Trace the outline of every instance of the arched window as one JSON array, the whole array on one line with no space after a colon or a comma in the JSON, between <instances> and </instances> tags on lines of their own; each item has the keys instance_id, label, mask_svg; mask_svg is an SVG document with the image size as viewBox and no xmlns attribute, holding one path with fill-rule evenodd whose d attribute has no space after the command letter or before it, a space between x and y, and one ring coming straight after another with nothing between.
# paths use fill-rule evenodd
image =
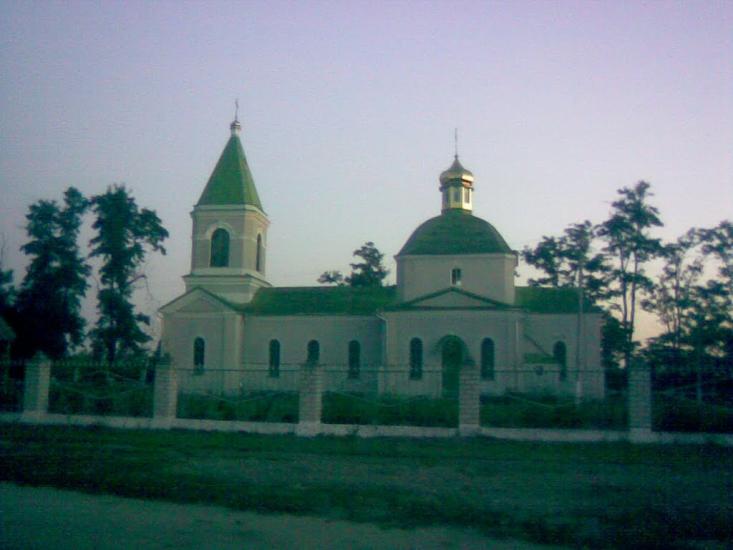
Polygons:
<instances>
[{"instance_id":1,"label":"arched window","mask_svg":"<svg viewBox=\"0 0 733 550\"><path fill-rule=\"evenodd\" d=\"M204 369L205 363L205 342L203 338L199 337L194 339L193 352L194 374L202 374Z\"/></svg>"},{"instance_id":2,"label":"arched window","mask_svg":"<svg viewBox=\"0 0 733 550\"><path fill-rule=\"evenodd\" d=\"M269 376L273 378L278 378L280 373L280 344L278 340L271 340L269 344Z\"/></svg>"},{"instance_id":3,"label":"arched window","mask_svg":"<svg viewBox=\"0 0 733 550\"><path fill-rule=\"evenodd\" d=\"M559 376L560 380L565 380L567 377L567 351L565 343L561 341L559 341L554 344L553 349L553 356L555 360L559 365L560 369Z\"/></svg>"},{"instance_id":4,"label":"arched window","mask_svg":"<svg viewBox=\"0 0 733 550\"><path fill-rule=\"evenodd\" d=\"M315 340L310 340L307 345L307 362L314 364L319 361L320 349L319 342Z\"/></svg>"},{"instance_id":5,"label":"arched window","mask_svg":"<svg viewBox=\"0 0 733 550\"><path fill-rule=\"evenodd\" d=\"M482 340L481 351L481 378L487 380L494 380L495 376L495 348L494 341L490 338L486 338Z\"/></svg>"},{"instance_id":6,"label":"arched window","mask_svg":"<svg viewBox=\"0 0 733 550\"><path fill-rule=\"evenodd\" d=\"M355 340L349 341L348 350L348 378L353 379L358 379L360 375L361 358L360 357L360 343Z\"/></svg>"},{"instance_id":7,"label":"arched window","mask_svg":"<svg viewBox=\"0 0 733 550\"><path fill-rule=\"evenodd\" d=\"M256 271L261 272L263 271L262 266L262 238L261 234L257 234L256 251Z\"/></svg>"},{"instance_id":8,"label":"arched window","mask_svg":"<svg viewBox=\"0 0 733 550\"><path fill-rule=\"evenodd\" d=\"M227 267L229 264L229 243L230 239L229 234L224 228L218 228L213 232L211 239L211 246L210 267Z\"/></svg>"},{"instance_id":9,"label":"arched window","mask_svg":"<svg viewBox=\"0 0 733 550\"><path fill-rule=\"evenodd\" d=\"M412 338L410 342L410 379L416 380L422 378L423 362L423 346L422 341L418 338Z\"/></svg>"},{"instance_id":10,"label":"arched window","mask_svg":"<svg viewBox=\"0 0 733 550\"><path fill-rule=\"evenodd\" d=\"M451 285L454 286L459 286L461 285L462 273L460 268L453 268L451 271Z\"/></svg>"}]
</instances>

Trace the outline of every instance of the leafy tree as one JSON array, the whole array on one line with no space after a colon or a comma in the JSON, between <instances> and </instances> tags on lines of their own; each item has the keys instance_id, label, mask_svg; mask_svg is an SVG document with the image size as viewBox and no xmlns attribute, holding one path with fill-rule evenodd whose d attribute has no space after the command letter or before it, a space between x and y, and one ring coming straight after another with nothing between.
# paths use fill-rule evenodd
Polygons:
<instances>
[{"instance_id":1,"label":"leafy tree","mask_svg":"<svg viewBox=\"0 0 733 550\"><path fill-rule=\"evenodd\" d=\"M13 284L13 271L3 269L5 257L5 243L4 238L0 238L0 316L4 316L8 313L14 304L16 291Z\"/></svg>"},{"instance_id":2,"label":"leafy tree","mask_svg":"<svg viewBox=\"0 0 733 550\"><path fill-rule=\"evenodd\" d=\"M319 277L317 281L322 284L334 284L338 286L345 286L346 284L343 274L337 270L331 271L326 271L322 273Z\"/></svg>"},{"instance_id":3,"label":"leafy tree","mask_svg":"<svg viewBox=\"0 0 733 550\"><path fill-rule=\"evenodd\" d=\"M570 225L560 237L550 237L544 236L535 248L526 247L522 252L523 259L530 265L543 272L545 276L529 279L528 283L532 286L575 287L582 287L585 297L593 303L599 303L606 295L608 267L603 254L594 252L592 246L595 235L595 229L589 220L581 223Z\"/></svg>"},{"instance_id":4,"label":"leafy tree","mask_svg":"<svg viewBox=\"0 0 733 550\"><path fill-rule=\"evenodd\" d=\"M670 345L675 355L679 353L684 340L691 309L694 307L696 287L703 273L704 259L699 253L699 240L695 229L689 231L675 242L661 246L660 255L664 263L656 284L649 292L647 298L640 303L645 310L655 313L664 327L664 332L657 340L661 343Z\"/></svg>"},{"instance_id":5,"label":"leafy tree","mask_svg":"<svg viewBox=\"0 0 733 550\"><path fill-rule=\"evenodd\" d=\"M652 195L649 182L640 181L633 187L624 187L617 192L622 197L612 203L611 216L599 227L599 235L607 242L604 251L613 264L610 274L612 283L609 295L619 301L611 304L620 314L622 327L626 335L624 355L624 364L628 367L633 346L633 338L637 308L637 301L641 293L653 290L653 282L647 275L645 269L646 264L660 253L661 245L658 239L651 237L650 233L651 229L662 225L657 208L649 203L649 199Z\"/></svg>"},{"instance_id":6,"label":"leafy tree","mask_svg":"<svg viewBox=\"0 0 733 550\"><path fill-rule=\"evenodd\" d=\"M340 271L326 271L318 278L318 282L324 284L335 284L341 286L348 284L353 287L378 287L383 285L383 282L389 272L383 265L384 254L377 249L373 242L369 241L353 252L353 256L362 260L351 264L352 271L350 275L345 277Z\"/></svg>"},{"instance_id":7,"label":"leafy tree","mask_svg":"<svg viewBox=\"0 0 733 550\"><path fill-rule=\"evenodd\" d=\"M663 333L651 340L645 352L648 359L673 383L689 381L689 374L694 372L697 389L697 399L701 400L703 371L720 366L730 370L733 366L733 305L731 301L733 286L733 228L730 222L726 221L711 229L692 229L676 241L663 247L664 265L656 288L642 304L646 309L656 314L665 329Z\"/></svg>"},{"instance_id":8,"label":"leafy tree","mask_svg":"<svg viewBox=\"0 0 733 550\"><path fill-rule=\"evenodd\" d=\"M31 257L17 300L20 332L16 348L20 356L28 357L40 350L54 359L63 356L83 341L85 322L81 315L81 302L88 287L87 277L91 271L80 253L77 241L84 214L90 203L74 186L65 190L63 207L55 201L41 200L31 205L27 217L26 231L30 240L20 248L23 252Z\"/></svg>"},{"instance_id":9,"label":"leafy tree","mask_svg":"<svg viewBox=\"0 0 733 550\"><path fill-rule=\"evenodd\" d=\"M382 286L384 280L389 273L382 263L384 256L375 246L373 242L368 241L352 254L362 260L350 265L352 269L351 275L345 279L352 287L375 287Z\"/></svg>"},{"instance_id":10,"label":"leafy tree","mask_svg":"<svg viewBox=\"0 0 733 550\"><path fill-rule=\"evenodd\" d=\"M148 250L167 253L161 243L169 236L155 212L144 208L140 210L124 185L113 185L105 193L92 198L92 205L96 218L92 227L98 232L90 243L92 250L90 256L102 259L100 271L101 288L98 293L98 304L99 318L92 334L96 356L103 355L107 362L112 363L122 355L138 353L151 338L140 327L140 323L148 325L150 321L149 317L135 311L132 298L136 283L147 276L141 271Z\"/></svg>"}]
</instances>

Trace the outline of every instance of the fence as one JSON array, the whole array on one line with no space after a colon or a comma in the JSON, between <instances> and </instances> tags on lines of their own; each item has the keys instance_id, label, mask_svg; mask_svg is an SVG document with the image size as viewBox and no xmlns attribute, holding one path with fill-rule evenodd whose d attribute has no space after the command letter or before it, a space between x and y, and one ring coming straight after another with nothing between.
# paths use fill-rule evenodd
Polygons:
<instances>
[{"instance_id":1,"label":"fence","mask_svg":"<svg viewBox=\"0 0 733 550\"><path fill-rule=\"evenodd\" d=\"M687 433L656 431L654 395L651 372L642 364L630 369L628 395L611 396L612 406L601 409L602 422L586 424L577 421L585 407L594 406L593 402L532 397L513 394L492 397L480 396L480 369L469 365L460 368L455 385L441 395L430 398L419 395L396 395L384 392L384 381L397 376L398 372L377 366L364 368L356 374L347 367L310 363L282 367L276 375L263 366L255 365L240 369L208 373L221 378L221 385L207 385L199 372L177 368L168 361L161 361L156 366L143 365L120 372L100 370L96 364L83 367L52 363L42 356L26 365L21 412L0 414L0 419L34 423L97 425L166 429L180 428L263 433L292 433L305 436L330 435L441 437L476 435L518 440L672 442L733 444L733 435L725 433ZM548 417L560 418L561 422L501 422L495 413L501 403L520 404L527 410L553 412ZM69 396L83 394L83 398L69 405ZM116 402L129 404L125 412ZM212 416L210 403L219 403L213 409L217 412ZM131 395L143 396L131 401Z\"/></svg>"}]
</instances>

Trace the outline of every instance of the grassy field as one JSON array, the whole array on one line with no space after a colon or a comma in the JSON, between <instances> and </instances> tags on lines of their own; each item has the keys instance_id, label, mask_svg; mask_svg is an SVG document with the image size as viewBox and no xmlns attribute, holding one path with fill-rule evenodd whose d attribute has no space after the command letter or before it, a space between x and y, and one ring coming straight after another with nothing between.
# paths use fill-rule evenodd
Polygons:
<instances>
[{"instance_id":1,"label":"grassy field","mask_svg":"<svg viewBox=\"0 0 733 550\"><path fill-rule=\"evenodd\" d=\"M90 492L187 502L202 502L255 511L299 513L403 526L448 524L477 527L490 534L572 546L685 548L700 540L733 541L733 450L715 447L635 446L624 444L591 444L579 445L506 442L484 439L414 440L400 439L313 438L177 431L168 432L3 425L0 440L0 480L24 484L47 485Z\"/></svg>"}]
</instances>

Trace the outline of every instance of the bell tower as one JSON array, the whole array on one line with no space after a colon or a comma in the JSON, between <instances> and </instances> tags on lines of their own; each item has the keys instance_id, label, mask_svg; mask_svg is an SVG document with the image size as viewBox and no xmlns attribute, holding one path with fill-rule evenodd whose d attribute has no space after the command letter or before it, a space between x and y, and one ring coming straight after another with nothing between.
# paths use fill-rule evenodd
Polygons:
<instances>
[{"instance_id":1,"label":"bell tower","mask_svg":"<svg viewBox=\"0 0 733 550\"><path fill-rule=\"evenodd\" d=\"M231 135L202 193L191 214L193 221L191 265L191 273L183 277L187 292L197 287L203 288L231 302L243 304L249 302L259 287L271 286L266 280L266 259L268 219L262 207L240 138L242 127L236 116L230 127Z\"/></svg>"},{"instance_id":2,"label":"bell tower","mask_svg":"<svg viewBox=\"0 0 733 550\"><path fill-rule=\"evenodd\" d=\"M452 165L440 175L440 189L442 196L442 212L453 209L463 210L467 212L472 212L472 200L474 176L471 172L463 167L460 162L456 153Z\"/></svg>"}]
</instances>

